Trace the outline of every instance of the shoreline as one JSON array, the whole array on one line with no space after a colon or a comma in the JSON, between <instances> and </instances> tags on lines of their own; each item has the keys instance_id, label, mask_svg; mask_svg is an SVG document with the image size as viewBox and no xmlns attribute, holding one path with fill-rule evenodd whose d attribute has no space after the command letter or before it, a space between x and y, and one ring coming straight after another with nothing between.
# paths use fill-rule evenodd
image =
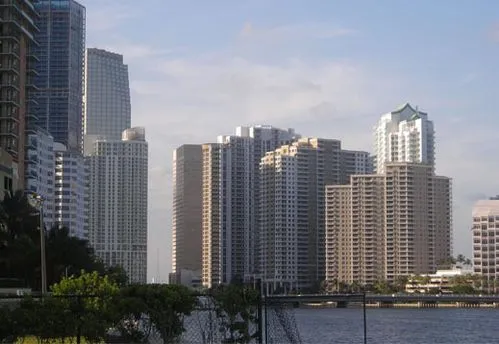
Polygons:
<instances>
[{"instance_id":1,"label":"shoreline","mask_svg":"<svg viewBox=\"0 0 499 344\"><path fill-rule=\"evenodd\" d=\"M456 308L464 309L471 308L475 309L478 308L495 308L499 309L499 304L483 303L479 304L475 303L463 303L465 302L447 303L443 302L441 303L371 303L366 303L366 308L371 309L391 309L395 308L410 309L415 309ZM311 309L327 309L331 308L336 309L343 309L348 308L355 309L362 308L363 304L360 302L351 302L346 305L340 305L336 302L329 302L327 303L321 303L317 304L313 303L304 303L299 305L298 308Z\"/></svg>"}]
</instances>

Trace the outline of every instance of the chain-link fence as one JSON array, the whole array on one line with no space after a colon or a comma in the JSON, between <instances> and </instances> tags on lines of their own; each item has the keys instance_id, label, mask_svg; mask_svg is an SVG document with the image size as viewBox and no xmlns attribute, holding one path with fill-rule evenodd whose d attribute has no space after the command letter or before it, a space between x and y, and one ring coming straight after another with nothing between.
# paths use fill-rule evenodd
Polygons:
<instances>
[{"instance_id":1,"label":"chain-link fence","mask_svg":"<svg viewBox=\"0 0 499 344\"><path fill-rule=\"evenodd\" d=\"M185 315L166 304L159 305L150 304L148 310L144 308L143 300L133 297L111 297L91 295L66 295L55 297L0 296L0 343L46 344L59 343L139 343L214 344L245 343L250 344L301 344L305 342L300 334L301 324L296 320L296 309L310 304L342 308L346 304L364 305L364 338L365 336L365 299L360 295L348 295L276 296L260 297L246 301L225 303L212 295L196 295L194 309Z\"/></svg>"},{"instance_id":2,"label":"chain-link fence","mask_svg":"<svg viewBox=\"0 0 499 344\"><path fill-rule=\"evenodd\" d=\"M0 296L0 343L32 344L75 343L167 343L184 344L261 343L262 334L261 317L261 303L259 299L241 308L224 305L212 295L197 295L194 309L185 315L165 304L158 307L149 303L147 311L136 297L121 298L92 295L71 295L42 297L30 296Z\"/></svg>"}]
</instances>

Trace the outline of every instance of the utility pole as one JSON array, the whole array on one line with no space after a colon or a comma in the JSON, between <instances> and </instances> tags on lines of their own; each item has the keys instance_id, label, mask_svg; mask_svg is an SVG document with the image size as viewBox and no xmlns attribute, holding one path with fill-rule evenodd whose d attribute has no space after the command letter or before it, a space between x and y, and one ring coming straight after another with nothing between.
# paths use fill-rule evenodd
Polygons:
<instances>
[{"instance_id":1,"label":"utility pole","mask_svg":"<svg viewBox=\"0 0 499 344\"><path fill-rule=\"evenodd\" d=\"M46 266L45 233L43 217L43 198L39 195L35 193L28 193L27 198L29 205L36 209L38 211L39 219L40 240L41 262L41 290L42 298L47 292L47 275Z\"/></svg>"}]
</instances>

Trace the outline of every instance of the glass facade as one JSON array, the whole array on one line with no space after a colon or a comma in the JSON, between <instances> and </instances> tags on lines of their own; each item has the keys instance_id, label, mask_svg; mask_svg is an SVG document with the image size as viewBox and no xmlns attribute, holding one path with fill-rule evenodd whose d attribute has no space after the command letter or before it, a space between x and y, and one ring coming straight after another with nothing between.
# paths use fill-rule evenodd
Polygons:
<instances>
[{"instance_id":1,"label":"glass facade","mask_svg":"<svg viewBox=\"0 0 499 344\"><path fill-rule=\"evenodd\" d=\"M72 0L41 0L34 4L40 15L36 22L39 28L35 38L40 44L32 48L38 59L35 67L39 73L34 82L38 90L32 94L38 104L35 111L36 116L33 124L49 131L55 141L63 144L73 151L82 151L83 96L85 44L85 7Z\"/></svg>"},{"instance_id":2,"label":"glass facade","mask_svg":"<svg viewBox=\"0 0 499 344\"><path fill-rule=\"evenodd\" d=\"M123 56L115 53L110 52L100 49L91 48L87 50L86 73L86 92L84 131L84 135L95 135L112 140L119 140L123 131L131 126L131 111L128 67L123 62Z\"/></svg>"}]
</instances>

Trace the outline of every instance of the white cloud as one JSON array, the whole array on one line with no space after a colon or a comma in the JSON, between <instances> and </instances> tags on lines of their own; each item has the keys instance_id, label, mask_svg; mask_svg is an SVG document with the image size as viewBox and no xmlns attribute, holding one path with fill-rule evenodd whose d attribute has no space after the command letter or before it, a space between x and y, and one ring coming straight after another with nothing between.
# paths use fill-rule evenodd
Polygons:
<instances>
[{"instance_id":1,"label":"white cloud","mask_svg":"<svg viewBox=\"0 0 499 344\"><path fill-rule=\"evenodd\" d=\"M241 39L252 40L257 40L261 43L274 43L280 41L295 41L305 39L326 39L354 35L358 32L355 30L333 26L329 23L320 23L312 22L293 25L288 25L273 27L259 27L250 22L246 22L240 32L239 36Z\"/></svg>"}]
</instances>

